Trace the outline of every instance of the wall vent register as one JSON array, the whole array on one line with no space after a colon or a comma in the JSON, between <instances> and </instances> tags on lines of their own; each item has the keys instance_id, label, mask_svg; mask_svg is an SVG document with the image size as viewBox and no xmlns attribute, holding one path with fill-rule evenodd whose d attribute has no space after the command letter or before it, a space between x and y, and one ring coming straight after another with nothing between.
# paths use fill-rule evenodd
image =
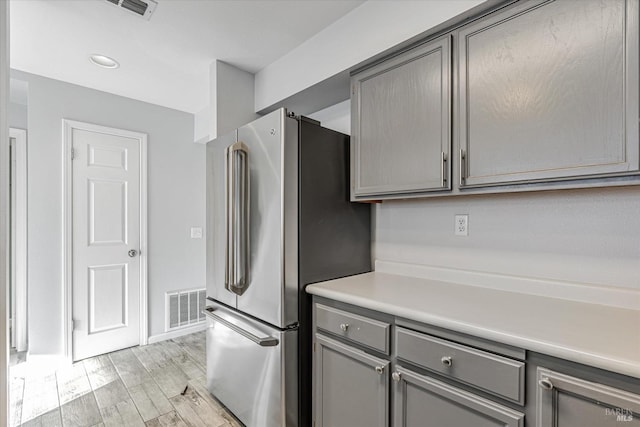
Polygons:
<instances>
[{"instance_id":1,"label":"wall vent register","mask_svg":"<svg viewBox=\"0 0 640 427\"><path fill-rule=\"evenodd\" d=\"M203 311L205 307L206 293L205 289L194 289L196 290L177 291L167 292L165 297L166 301L166 315L165 330L167 331L184 327L205 321L205 317Z\"/></svg>"},{"instance_id":2,"label":"wall vent register","mask_svg":"<svg viewBox=\"0 0 640 427\"><path fill-rule=\"evenodd\" d=\"M120 7L138 15L147 20L151 20L150 19L157 6L157 2L153 0L105 0L108 2L116 6Z\"/></svg>"}]
</instances>

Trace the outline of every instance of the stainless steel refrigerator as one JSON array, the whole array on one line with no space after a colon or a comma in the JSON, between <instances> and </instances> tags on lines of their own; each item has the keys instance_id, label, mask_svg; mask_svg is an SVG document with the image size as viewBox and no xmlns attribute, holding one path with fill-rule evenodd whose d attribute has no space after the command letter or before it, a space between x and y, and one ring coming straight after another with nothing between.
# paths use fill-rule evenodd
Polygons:
<instances>
[{"instance_id":1,"label":"stainless steel refrigerator","mask_svg":"<svg viewBox=\"0 0 640 427\"><path fill-rule=\"evenodd\" d=\"M285 109L279 109L207 144L207 323L207 388L247 427L309 426L311 417L311 302L303 290L307 284L370 271L370 206L349 202L349 136L322 127L316 121L288 116Z\"/></svg>"}]
</instances>

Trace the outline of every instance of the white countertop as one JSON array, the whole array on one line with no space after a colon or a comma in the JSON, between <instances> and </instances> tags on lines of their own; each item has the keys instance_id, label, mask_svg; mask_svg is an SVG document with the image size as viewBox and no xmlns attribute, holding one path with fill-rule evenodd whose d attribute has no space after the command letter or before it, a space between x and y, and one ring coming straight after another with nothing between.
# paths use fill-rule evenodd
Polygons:
<instances>
[{"instance_id":1,"label":"white countertop","mask_svg":"<svg viewBox=\"0 0 640 427\"><path fill-rule=\"evenodd\" d=\"M532 295L384 273L374 272L309 285L306 289L308 293L472 335L533 351L627 375L640 378L640 311Z\"/></svg>"}]
</instances>

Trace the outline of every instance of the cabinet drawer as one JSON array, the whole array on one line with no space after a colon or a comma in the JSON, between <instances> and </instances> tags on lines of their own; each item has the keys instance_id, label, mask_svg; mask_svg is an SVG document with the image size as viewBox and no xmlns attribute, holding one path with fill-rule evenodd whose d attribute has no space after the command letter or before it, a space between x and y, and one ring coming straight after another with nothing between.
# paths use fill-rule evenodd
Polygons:
<instances>
[{"instance_id":1,"label":"cabinet drawer","mask_svg":"<svg viewBox=\"0 0 640 427\"><path fill-rule=\"evenodd\" d=\"M409 330L398 327L396 331L397 358L406 361L479 388L487 392L524 405L524 385L525 363L510 359L487 352Z\"/></svg>"},{"instance_id":2,"label":"cabinet drawer","mask_svg":"<svg viewBox=\"0 0 640 427\"><path fill-rule=\"evenodd\" d=\"M315 309L317 328L345 338L349 340L372 348L382 352L389 355L389 330L390 326L388 323L375 320L319 304L316 304Z\"/></svg>"}]
</instances>

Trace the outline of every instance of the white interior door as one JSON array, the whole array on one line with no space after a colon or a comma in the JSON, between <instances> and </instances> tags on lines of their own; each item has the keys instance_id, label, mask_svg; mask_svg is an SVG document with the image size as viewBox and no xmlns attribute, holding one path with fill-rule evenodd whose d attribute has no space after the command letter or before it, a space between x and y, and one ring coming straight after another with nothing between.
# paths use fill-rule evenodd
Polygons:
<instances>
[{"instance_id":1,"label":"white interior door","mask_svg":"<svg viewBox=\"0 0 640 427\"><path fill-rule=\"evenodd\" d=\"M140 270L141 176L140 171L141 139L113 132L71 128L71 139L73 152L72 169L72 200L73 264L72 271L73 361L140 344Z\"/></svg>"}]
</instances>

